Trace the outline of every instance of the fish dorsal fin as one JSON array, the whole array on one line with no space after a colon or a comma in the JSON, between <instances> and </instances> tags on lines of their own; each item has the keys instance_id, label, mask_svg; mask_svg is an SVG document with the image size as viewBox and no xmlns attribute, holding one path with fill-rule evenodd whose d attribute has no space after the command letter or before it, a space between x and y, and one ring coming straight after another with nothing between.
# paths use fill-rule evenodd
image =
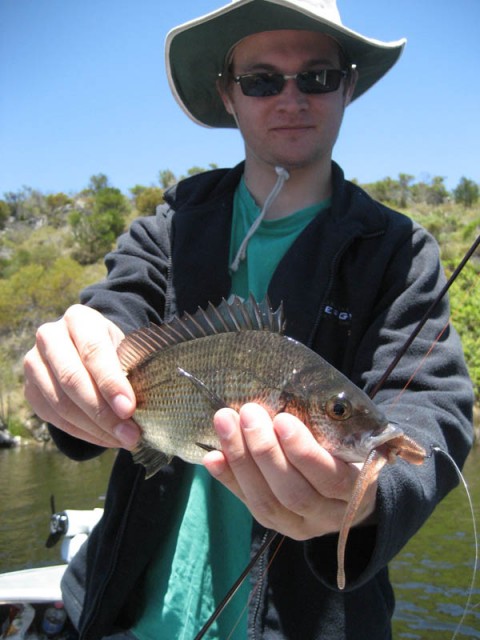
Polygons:
<instances>
[{"instance_id":1,"label":"fish dorsal fin","mask_svg":"<svg viewBox=\"0 0 480 640\"><path fill-rule=\"evenodd\" d=\"M170 321L161 325L152 324L148 326L134 331L127 335L118 347L117 353L123 368L127 373L159 351L184 342L213 335L248 330L265 330L277 333L282 333L284 328L284 317L282 304L276 311L272 311L268 297L257 303L252 295L246 301L234 296L228 301L224 300L216 307L210 302L206 310L200 308L193 314L186 314L181 317L175 317Z\"/></svg>"}]
</instances>

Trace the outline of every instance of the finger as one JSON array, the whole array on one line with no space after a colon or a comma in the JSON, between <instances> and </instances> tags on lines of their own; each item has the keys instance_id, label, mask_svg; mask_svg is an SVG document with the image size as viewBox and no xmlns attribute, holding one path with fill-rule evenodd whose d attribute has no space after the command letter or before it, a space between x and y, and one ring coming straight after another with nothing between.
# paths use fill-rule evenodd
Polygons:
<instances>
[{"instance_id":1,"label":"finger","mask_svg":"<svg viewBox=\"0 0 480 640\"><path fill-rule=\"evenodd\" d=\"M341 514L345 509L344 502L350 502L355 484L360 474L363 464L349 464L333 456L316 442L310 431L295 417L289 414L279 414L274 421L274 427L287 456L292 463L299 468L315 489L324 496L343 501L341 508ZM355 516L354 523L358 524L373 514L376 504L377 482L379 470L372 477L368 488Z\"/></svg>"},{"instance_id":2,"label":"finger","mask_svg":"<svg viewBox=\"0 0 480 640\"><path fill-rule=\"evenodd\" d=\"M39 418L59 428L73 436L81 438L91 443L106 447L123 447L129 449L134 446L140 435L138 426L131 421L114 425L111 433L107 430L99 428L62 390L55 378L34 347L25 357L24 393L26 398ZM118 423L118 417L113 422ZM36 385L38 380L40 385Z\"/></svg>"},{"instance_id":3,"label":"finger","mask_svg":"<svg viewBox=\"0 0 480 640\"><path fill-rule=\"evenodd\" d=\"M297 468L292 465L281 446L274 429L276 418L272 421L263 409L257 405L245 405L240 412L242 432L251 455L266 481L269 488L283 509L275 509L275 515L282 518L284 527L288 527L288 535L301 539L336 529L341 520L345 506L344 501L326 499L309 481L305 476L301 465ZM310 433L302 423L295 419L301 436L306 437L308 444L318 447L317 443L309 438ZM244 484L243 489L248 497L250 490ZM252 487L252 491L256 491L256 487ZM264 497L269 498L267 492Z\"/></svg>"},{"instance_id":4,"label":"finger","mask_svg":"<svg viewBox=\"0 0 480 640\"><path fill-rule=\"evenodd\" d=\"M75 305L66 312L64 319L68 331L80 357L82 363L90 374L103 397L119 417L127 419L134 413L136 403L134 392L121 366L117 353L117 349L124 336L123 332L115 325L93 309L80 305Z\"/></svg>"},{"instance_id":5,"label":"finger","mask_svg":"<svg viewBox=\"0 0 480 640\"><path fill-rule=\"evenodd\" d=\"M214 478L220 482L243 502L246 503L246 498L241 489L237 481L222 452L220 451L213 451L206 454L203 460L203 464L207 470Z\"/></svg>"},{"instance_id":6,"label":"finger","mask_svg":"<svg viewBox=\"0 0 480 640\"><path fill-rule=\"evenodd\" d=\"M51 423L91 442L107 443L111 446L133 447L139 436L139 428L129 419L135 407L135 398L132 389L121 367L115 351L124 334L113 324L96 311L80 305L75 305L69 309L61 320L43 325L37 332L36 346L25 356L24 362L27 398L38 415ZM109 403L104 398L109 396L109 385L114 390Z\"/></svg>"},{"instance_id":7,"label":"finger","mask_svg":"<svg viewBox=\"0 0 480 640\"><path fill-rule=\"evenodd\" d=\"M70 435L81 438L86 441L100 446L111 447L119 447L120 443L106 432L100 430L94 425L88 425L83 418L79 427L78 423L70 422L56 411L47 400L43 391L40 391L30 380L26 380L24 385L25 397L32 407L36 415L42 420L64 431Z\"/></svg>"},{"instance_id":8,"label":"finger","mask_svg":"<svg viewBox=\"0 0 480 640\"><path fill-rule=\"evenodd\" d=\"M348 501L351 495L355 481L358 475L358 469L333 456L324 448L319 445L312 433L301 421L291 414L283 413L274 417L274 429L283 450L290 463L301 472L317 492L321 493L324 497Z\"/></svg>"},{"instance_id":9,"label":"finger","mask_svg":"<svg viewBox=\"0 0 480 640\"><path fill-rule=\"evenodd\" d=\"M204 458L203 462L209 473L237 496L241 500L245 502L246 499L230 466L223 451L215 451L207 453ZM237 413L229 408L218 410L214 417L214 427L219 435L221 443L224 438L228 441L229 435L235 430L239 430L239 417Z\"/></svg>"},{"instance_id":10,"label":"finger","mask_svg":"<svg viewBox=\"0 0 480 640\"><path fill-rule=\"evenodd\" d=\"M115 423L131 417L135 406L133 390L121 369L110 332L110 327L103 317L92 310L77 305L67 312L61 322L44 324L37 332L37 346L39 358L44 364L50 378L50 384L39 377L42 373L38 360L32 360L39 370L31 370L38 388L48 387L50 404L58 409L59 416L67 417L64 412L71 409L70 403L64 410L58 403L66 397L100 428L110 432Z\"/></svg>"},{"instance_id":11,"label":"finger","mask_svg":"<svg viewBox=\"0 0 480 640\"><path fill-rule=\"evenodd\" d=\"M210 454L213 467L218 466L214 471L222 482L243 499L254 517L265 526L276 530L298 540L302 540L339 530L345 509L345 501L328 499L313 490L309 483L288 461L282 451L279 442L268 444L269 439L275 440L276 436L271 419L264 409L254 404L242 407L239 416L230 410L222 410L216 414L214 423L220 440L224 457L219 451ZM280 451L277 461L281 470L279 474L274 469L271 473L268 469L270 462L275 460L276 456L275 450ZM259 441L255 443L255 431Z\"/></svg>"},{"instance_id":12,"label":"finger","mask_svg":"<svg viewBox=\"0 0 480 640\"><path fill-rule=\"evenodd\" d=\"M25 370L28 376L26 387L27 396L38 415L41 396L49 406L47 411L44 407L42 418L50 421L57 425L68 423L75 424L91 435L98 430L111 434L112 427L120 420L103 399L96 389L90 376L83 366L70 342L61 338L57 333L57 342L64 357L63 361L57 353L50 346L47 338L44 357L41 351L27 355L25 359ZM48 332L48 328L43 328L44 338Z\"/></svg>"},{"instance_id":13,"label":"finger","mask_svg":"<svg viewBox=\"0 0 480 640\"><path fill-rule=\"evenodd\" d=\"M244 437L244 429L248 427L251 420L258 421L260 430L268 430L273 434L270 416L261 406L252 404L242 407L238 416L229 412L218 412L215 426L220 440L221 446L232 475L226 474L224 478L226 484L238 495L244 496L244 500L255 519L266 527L275 529L280 532L295 536L295 532L301 527L302 517L286 508L279 500L260 466L250 450Z\"/></svg>"},{"instance_id":14,"label":"finger","mask_svg":"<svg viewBox=\"0 0 480 640\"><path fill-rule=\"evenodd\" d=\"M240 415L230 409L222 409L215 414L214 424L225 460L225 467L217 466L223 472L216 477L236 495L246 503L253 516L262 524L267 527L272 527L278 518L278 511L283 509L274 496L260 470L253 460L244 440L240 424ZM215 463L218 464L218 456Z\"/></svg>"}]
</instances>

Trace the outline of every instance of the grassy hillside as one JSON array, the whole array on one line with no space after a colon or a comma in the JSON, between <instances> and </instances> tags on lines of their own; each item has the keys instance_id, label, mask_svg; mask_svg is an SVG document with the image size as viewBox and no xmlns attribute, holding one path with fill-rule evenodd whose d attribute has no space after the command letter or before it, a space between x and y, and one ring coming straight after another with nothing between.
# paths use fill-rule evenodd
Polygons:
<instances>
[{"instance_id":1,"label":"grassy hillside","mask_svg":"<svg viewBox=\"0 0 480 640\"><path fill-rule=\"evenodd\" d=\"M24 424L30 412L23 399L22 357L33 343L36 329L40 324L58 317L67 306L75 302L80 289L104 276L103 255L114 243L117 236L136 216L151 214L162 199L166 176L170 184L176 177L164 170L160 175L160 187L134 186L127 195L110 186L105 175L92 176L88 187L79 194L44 194L25 187L16 194L6 194L0 205L0 422L16 425ZM473 202L456 198L444 188L442 179L435 179L431 184L413 183L411 177L403 174L396 180L386 179L364 187L375 197L417 220L435 236L439 244L447 275L453 271L480 231L480 202L473 197ZM479 288L480 254L478 250L451 289L452 321L462 337L468 364L475 387L477 401L480 401L480 292ZM187 173L202 171L197 168Z\"/></svg>"}]
</instances>

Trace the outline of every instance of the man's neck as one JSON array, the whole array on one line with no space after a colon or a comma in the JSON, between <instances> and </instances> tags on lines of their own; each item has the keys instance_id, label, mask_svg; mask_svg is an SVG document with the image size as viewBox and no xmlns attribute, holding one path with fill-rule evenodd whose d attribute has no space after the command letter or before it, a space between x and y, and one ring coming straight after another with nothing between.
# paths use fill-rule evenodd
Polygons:
<instances>
[{"instance_id":1,"label":"man's neck","mask_svg":"<svg viewBox=\"0 0 480 640\"><path fill-rule=\"evenodd\" d=\"M266 212L265 219L274 219L284 217L309 206L322 202L331 196L331 163L329 163L328 170L321 171L318 167L293 169L289 171L289 178L284 183L279 193ZM265 201L273 189L278 177L274 166L265 171L257 171L258 167L253 167L246 161L244 177L246 185L259 207L263 207Z\"/></svg>"}]
</instances>

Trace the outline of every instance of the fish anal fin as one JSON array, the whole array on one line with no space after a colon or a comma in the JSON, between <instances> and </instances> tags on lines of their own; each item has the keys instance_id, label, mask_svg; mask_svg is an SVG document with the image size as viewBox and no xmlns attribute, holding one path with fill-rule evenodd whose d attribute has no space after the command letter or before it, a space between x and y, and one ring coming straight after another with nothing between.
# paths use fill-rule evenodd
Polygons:
<instances>
[{"instance_id":1,"label":"fish anal fin","mask_svg":"<svg viewBox=\"0 0 480 640\"><path fill-rule=\"evenodd\" d=\"M387 461L384 455L379 451L373 449L368 456L355 483L341 526L339 536L337 548L337 585L340 590L344 589L346 584L345 569L345 552L348 535L356 514L361 503L372 480Z\"/></svg>"},{"instance_id":2,"label":"fish anal fin","mask_svg":"<svg viewBox=\"0 0 480 640\"><path fill-rule=\"evenodd\" d=\"M168 464L172 461L173 457L159 451L148 444L145 440L141 440L137 447L132 452L132 456L135 463L144 465L146 471L145 478L148 479L155 475L162 467Z\"/></svg>"}]
</instances>

